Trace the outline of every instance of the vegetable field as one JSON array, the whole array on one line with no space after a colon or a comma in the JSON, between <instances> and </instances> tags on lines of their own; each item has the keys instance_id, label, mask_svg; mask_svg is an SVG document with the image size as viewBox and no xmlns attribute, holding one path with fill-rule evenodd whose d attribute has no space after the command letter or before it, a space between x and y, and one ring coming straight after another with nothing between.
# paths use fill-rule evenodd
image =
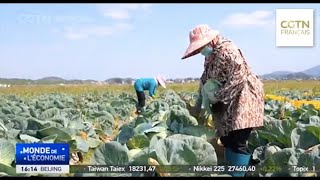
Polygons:
<instances>
[{"instance_id":1,"label":"vegetable field","mask_svg":"<svg viewBox=\"0 0 320 180\"><path fill-rule=\"evenodd\" d=\"M0 98L0 176L57 176L57 174L15 174L15 144L20 142L29 143L70 143L70 164L75 165L210 165L223 165L223 150L214 135L214 119L203 109L199 117L190 116L189 110L194 104L198 95L195 88L178 88L169 88L161 91L157 99L148 101L144 112L140 116L135 115L136 96L132 90L112 92L88 88L84 91L67 93L65 89L59 92L42 91L37 95L31 89L24 96L15 89L8 89L2 92ZM267 91L265 105L265 117L264 128L254 130L248 142L254 159L258 160L255 172L248 172L246 176L320 176L320 94L314 90L288 89L282 90ZM142 173L111 173L107 174L97 173L85 174L80 172L60 175L58 176L147 176ZM229 176L223 173L159 173L151 174L155 176ZM308 166L310 171L301 173L287 170L294 166ZM319 172L311 171L313 167ZM24 92L28 88L22 87Z\"/></svg>"}]
</instances>

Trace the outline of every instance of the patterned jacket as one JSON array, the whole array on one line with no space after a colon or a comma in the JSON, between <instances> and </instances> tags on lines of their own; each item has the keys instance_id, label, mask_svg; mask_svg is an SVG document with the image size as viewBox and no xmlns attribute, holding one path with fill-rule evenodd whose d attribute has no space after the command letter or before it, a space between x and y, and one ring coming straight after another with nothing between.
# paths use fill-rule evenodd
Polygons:
<instances>
[{"instance_id":1,"label":"patterned jacket","mask_svg":"<svg viewBox=\"0 0 320 180\"><path fill-rule=\"evenodd\" d=\"M217 136L219 137L228 135L229 132L235 130L249 128L254 128L263 126L264 108L264 95L263 84L260 80L251 70L246 61L246 59L238 48L229 40L219 35L218 38L218 42L213 49L214 50L211 56L205 59L204 67L204 71L201 77L200 84L200 88L209 79L213 78L221 82L223 85L216 95L219 103L212 105L213 117L217 131Z\"/></svg>"}]
</instances>

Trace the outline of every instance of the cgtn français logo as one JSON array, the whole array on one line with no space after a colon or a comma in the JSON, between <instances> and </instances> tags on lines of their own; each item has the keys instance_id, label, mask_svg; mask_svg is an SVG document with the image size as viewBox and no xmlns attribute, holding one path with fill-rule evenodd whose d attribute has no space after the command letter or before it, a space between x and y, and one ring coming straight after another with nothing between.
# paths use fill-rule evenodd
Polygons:
<instances>
[{"instance_id":1,"label":"cgtn fran\u00e7ais logo","mask_svg":"<svg viewBox=\"0 0 320 180\"><path fill-rule=\"evenodd\" d=\"M299 46L310 47L314 46L314 9L276 9L276 46Z\"/></svg>"}]
</instances>

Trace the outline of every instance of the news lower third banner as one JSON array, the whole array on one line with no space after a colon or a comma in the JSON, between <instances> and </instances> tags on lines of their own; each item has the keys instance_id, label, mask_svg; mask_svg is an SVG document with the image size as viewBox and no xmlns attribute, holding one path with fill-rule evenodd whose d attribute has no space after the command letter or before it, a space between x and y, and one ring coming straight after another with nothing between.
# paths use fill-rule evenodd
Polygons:
<instances>
[{"instance_id":1,"label":"news lower third banner","mask_svg":"<svg viewBox=\"0 0 320 180\"><path fill-rule=\"evenodd\" d=\"M32 144L28 143L23 144L19 142L16 146L16 173L69 173L69 144L65 144L37 143Z\"/></svg>"},{"instance_id":2,"label":"news lower third banner","mask_svg":"<svg viewBox=\"0 0 320 180\"><path fill-rule=\"evenodd\" d=\"M43 143L28 143L24 144L18 143L16 146L16 173L67 173L155 173L153 172L162 173L198 173L203 174L208 173L213 174L217 173L244 172L248 173L253 172L274 173L278 172L301 173L310 173L319 172L320 168L320 164L316 164L309 166L281 166L283 167L275 166L236 166L228 165L224 166L216 165L164 165L157 166L141 165L127 165L123 166L117 165L69 165L69 150L69 144Z\"/></svg>"}]
</instances>

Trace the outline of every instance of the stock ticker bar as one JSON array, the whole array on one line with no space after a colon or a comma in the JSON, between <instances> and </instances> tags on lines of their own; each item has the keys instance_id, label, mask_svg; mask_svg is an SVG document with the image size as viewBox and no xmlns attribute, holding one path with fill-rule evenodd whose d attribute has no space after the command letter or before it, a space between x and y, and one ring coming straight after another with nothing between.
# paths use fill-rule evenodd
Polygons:
<instances>
[{"instance_id":1,"label":"stock ticker bar","mask_svg":"<svg viewBox=\"0 0 320 180\"><path fill-rule=\"evenodd\" d=\"M302 166L304 165L296 166L295 165L289 166L248 166L202 165L162 165L158 166L140 165L130 165L126 166L112 165L69 165L69 158L70 149L69 144L65 143L58 143L60 144L52 143L16 143L16 173L155 173L153 172L162 173L190 173L203 174L208 173L213 174L217 173L242 172L283 173L312 173L319 172L320 168L320 163L312 166Z\"/></svg>"},{"instance_id":2,"label":"stock ticker bar","mask_svg":"<svg viewBox=\"0 0 320 180\"><path fill-rule=\"evenodd\" d=\"M213 166L191 165L177 165L143 166L128 166L106 165L73 165L75 166L70 166L70 173L150 173L154 172L161 173L221 173L241 171L248 172L252 172L256 171L256 167L254 166Z\"/></svg>"},{"instance_id":3,"label":"stock ticker bar","mask_svg":"<svg viewBox=\"0 0 320 180\"><path fill-rule=\"evenodd\" d=\"M212 174L219 173L217 174L232 172L251 172L274 173L306 173L315 172L319 171L319 167L315 166L309 166L311 167L303 166L289 166L284 167L274 166L260 166L262 167L256 166L221 166L217 165L213 166L191 165L171 165L149 166L140 165L134 166L129 166L107 165L74 165L70 167L70 173L155 173L153 172L162 173L196 173L205 174L207 173Z\"/></svg>"}]
</instances>

